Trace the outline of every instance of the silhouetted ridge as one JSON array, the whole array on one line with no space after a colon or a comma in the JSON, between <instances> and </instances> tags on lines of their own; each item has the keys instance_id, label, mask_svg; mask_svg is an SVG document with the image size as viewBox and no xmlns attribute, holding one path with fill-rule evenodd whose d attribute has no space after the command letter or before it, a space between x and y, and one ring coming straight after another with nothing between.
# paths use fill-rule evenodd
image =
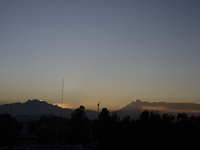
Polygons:
<instances>
[{"instance_id":1,"label":"silhouetted ridge","mask_svg":"<svg viewBox=\"0 0 200 150\"><path fill-rule=\"evenodd\" d=\"M26 102L22 104L29 104L27 105L31 104L35 104L42 105L48 104L48 105L50 104L45 101L34 99L33 100L29 100Z\"/></svg>"},{"instance_id":2,"label":"silhouetted ridge","mask_svg":"<svg viewBox=\"0 0 200 150\"><path fill-rule=\"evenodd\" d=\"M171 114L176 116L179 113L188 113L188 115L200 115L200 104L196 103L176 103L158 102L153 102L143 101L138 99L138 100L133 101L129 104L122 108L122 109L115 111L120 117L121 118L125 117L126 116L130 116L131 118L135 118L139 117L139 114L144 110L152 110L156 111L158 110L160 114Z\"/></svg>"},{"instance_id":3,"label":"silhouetted ridge","mask_svg":"<svg viewBox=\"0 0 200 150\"><path fill-rule=\"evenodd\" d=\"M142 111L142 106L141 108L142 101L140 100L134 100L136 101L132 101L132 102L121 109L116 111L116 113L121 117L119 118L124 118L126 116L130 116L132 118L137 118Z\"/></svg>"},{"instance_id":4,"label":"silhouetted ridge","mask_svg":"<svg viewBox=\"0 0 200 150\"><path fill-rule=\"evenodd\" d=\"M30 118L34 118L33 116L47 115L51 114L56 116L60 116L61 114L61 107L58 107L60 106L50 104L45 101L40 100L36 99L30 100L29 98L29 100L23 103L18 103L20 102L9 104L0 105L0 112L4 114L5 113L9 113L9 115L11 111L11 113L12 116L18 116L20 119L20 116L31 116ZM62 110L62 116L66 118L70 118L71 112L73 111L72 109L64 108ZM97 113L94 111L86 111L86 113L90 119L94 119L97 117ZM11 110L12 107L12 111L9 110ZM26 117L27 118L29 117Z\"/></svg>"},{"instance_id":5,"label":"silhouetted ridge","mask_svg":"<svg viewBox=\"0 0 200 150\"><path fill-rule=\"evenodd\" d=\"M150 102L137 99L137 100L133 101L129 104L122 108L114 112L118 113L117 114L121 119L127 116L130 116L130 118L138 118L140 114L141 114L143 110L153 110L157 111L158 110L161 115L164 114L171 114L176 116L179 113L187 113L188 115L192 115L199 116L200 114L200 104L194 103L177 103L157 102ZM0 105L0 112L3 113L10 113L10 111L13 116L22 115L30 116L35 116L43 114L43 115L52 114L58 116L62 115L61 114L61 107L57 106L58 105L53 105L41 100L33 99L34 100L29 100L23 103L18 102L16 103ZM86 115L91 119L93 119L97 118L97 112L94 111L86 110ZM70 118L70 114L74 110L66 108L63 108L63 115L61 116L65 117Z\"/></svg>"}]
</instances>

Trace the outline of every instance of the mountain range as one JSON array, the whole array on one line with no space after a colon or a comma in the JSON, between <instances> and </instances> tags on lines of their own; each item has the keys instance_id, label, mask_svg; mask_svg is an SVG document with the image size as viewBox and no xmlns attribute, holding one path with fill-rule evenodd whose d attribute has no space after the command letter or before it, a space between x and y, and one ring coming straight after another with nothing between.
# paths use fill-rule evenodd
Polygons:
<instances>
[{"instance_id":1,"label":"mountain range","mask_svg":"<svg viewBox=\"0 0 200 150\"><path fill-rule=\"evenodd\" d=\"M35 120L39 119L42 115L50 115L61 116L61 107L47 103L48 102L37 100L38 99L34 99L32 100L28 100L28 101L24 103L20 103L20 102L8 104L0 105L0 112L3 113L8 113L15 117L18 120L22 121L32 119L30 120ZM71 118L71 114L74 110L73 109L63 108L62 109L62 116L66 118ZM88 118L93 119L97 118L97 112L89 110L86 110L86 114Z\"/></svg>"},{"instance_id":2,"label":"mountain range","mask_svg":"<svg viewBox=\"0 0 200 150\"><path fill-rule=\"evenodd\" d=\"M121 109L116 111L116 112L119 116L123 118L124 117L127 115L131 117L132 118L136 118L140 115L142 111L147 110L149 110L158 111L159 115L168 114L176 116L179 114L177 113L186 113L190 116L191 115L200 116L200 104L196 103L184 103L170 102L172 103L164 102L149 102L140 100L136 100L134 101L133 101L129 104Z\"/></svg>"},{"instance_id":3,"label":"mountain range","mask_svg":"<svg viewBox=\"0 0 200 150\"><path fill-rule=\"evenodd\" d=\"M130 117L135 119L139 117L139 116L143 110L153 110L158 111L160 115L165 114L175 115L175 116L179 113L184 113L184 112L190 115L200 116L200 104L194 103L178 103L156 102L149 102L140 100L136 100L134 101L122 108L114 112L118 113L117 114L121 119L126 116L130 116ZM61 114L61 107L47 103L47 102L35 99L33 100L28 100L28 101L24 103L20 103L20 102L16 103L6 104L0 105L0 112L3 113L9 113L13 116L18 120L22 121L32 119L30 120L35 120L39 119L42 115L51 115L60 116ZM62 111L62 116L66 118L71 118L71 114L74 110L73 109L63 108ZM90 120L97 118L98 114L96 111L88 110L86 110L86 115Z\"/></svg>"}]
</instances>

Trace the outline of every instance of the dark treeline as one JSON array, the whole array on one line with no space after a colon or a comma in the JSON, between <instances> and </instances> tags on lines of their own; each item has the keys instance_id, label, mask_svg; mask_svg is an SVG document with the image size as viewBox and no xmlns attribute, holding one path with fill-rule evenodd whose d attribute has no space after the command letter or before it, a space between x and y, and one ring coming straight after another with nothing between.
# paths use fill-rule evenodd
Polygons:
<instances>
[{"instance_id":1,"label":"dark treeline","mask_svg":"<svg viewBox=\"0 0 200 150\"><path fill-rule=\"evenodd\" d=\"M26 130L25 134L31 136L36 136L36 144L56 144L73 145L77 144L88 145L92 142L97 144L98 149L168 149L200 149L200 117L190 116L190 117L185 113L179 113L176 117L171 115L165 114L161 116L157 111L152 111L144 110L141 114L138 119L131 119L128 115L121 120L116 113L110 114L106 108L103 108L96 120L89 120L86 115L84 106L81 106L71 113L71 119L66 119L62 117L52 116L44 116L36 121L18 122L8 114L0 114L0 146L7 145L14 145L18 139L22 134L22 130Z\"/></svg>"}]
</instances>

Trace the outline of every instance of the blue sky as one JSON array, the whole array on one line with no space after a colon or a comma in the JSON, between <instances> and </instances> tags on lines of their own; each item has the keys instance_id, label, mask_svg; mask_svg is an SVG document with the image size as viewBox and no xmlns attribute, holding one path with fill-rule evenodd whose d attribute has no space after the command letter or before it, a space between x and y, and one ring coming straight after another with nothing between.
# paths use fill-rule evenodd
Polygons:
<instances>
[{"instance_id":1,"label":"blue sky","mask_svg":"<svg viewBox=\"0 0 200 150\"><path fill-rule=\"evenodd\" d=\"M106 107L110 110L117 110L136 99L141 99L147 101L186 102L199 102L200 92L200 41L200 2L197 0L170 0L166 1L162 0L124 0L106 0L96 1L86 0L82 1L72 0L67 1L61 0L42 0L29 1L23 0L0 0L0 103L26 102L29 99L38 99L46 101L53 104L60 103L61 99L62 83L62 78L64 78L64 99L65 107L76 108L83 104L87 109L97 110L98 99L101 103L100 107Z\"/></svg>"}]
</instances>

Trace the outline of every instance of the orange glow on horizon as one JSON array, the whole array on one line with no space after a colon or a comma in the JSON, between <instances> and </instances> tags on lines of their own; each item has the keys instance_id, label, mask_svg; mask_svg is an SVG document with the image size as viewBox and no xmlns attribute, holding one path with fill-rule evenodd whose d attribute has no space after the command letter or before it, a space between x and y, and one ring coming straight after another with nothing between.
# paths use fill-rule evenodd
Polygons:
<instances>
[{"instance_id":1,"label":"orange glow on horizon","mask_svg":"<svg viewBox=\"0 0 200 150\"><path fill-rule=\"evenodd\" d=\"M75 109L73 107L67 104L63 103L62 106L62 108ZM52 105L57 105L57 106L61 107L61 103L56 103Z\"/></svg>"}]
</instances>

